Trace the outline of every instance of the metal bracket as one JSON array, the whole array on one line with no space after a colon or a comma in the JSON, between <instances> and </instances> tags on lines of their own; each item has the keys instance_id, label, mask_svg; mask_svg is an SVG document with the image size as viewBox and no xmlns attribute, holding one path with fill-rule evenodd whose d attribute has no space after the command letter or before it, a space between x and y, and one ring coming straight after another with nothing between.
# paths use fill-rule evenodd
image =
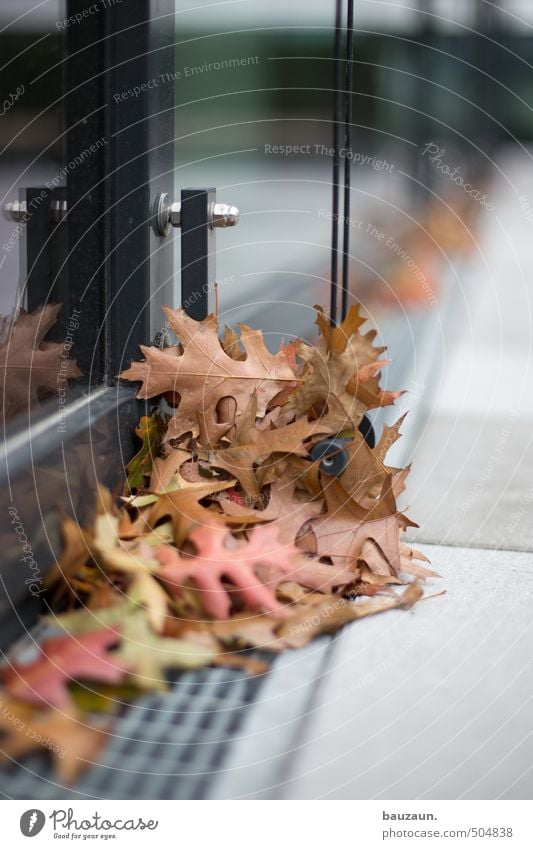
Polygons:
<instances>
[{"instance_id":1,"label":"metal bracket","mask_svg":"<svg viewBox=\"0 0 533 849\"><path fill-rule=\"evenodd\" d=\"M197 320L203 319L208 313L209 294L215 280L215 268L216 250L215 229L236 226L239 220L239 211L235 206L216 202L216 190L212 188L188 188L181 190L181 202L171 202L167 194L159 194L154 202L152 219L155 232L160 236L164 237L168 235L172 227L181 229L181 304L189 315Z\"/></svg>"},{"instance_id":2,"label":"metal bracket","mask_svg":"<svg viewBox=\"0 0 533 849\"><path fill-rule=\"evenodd\" d=\"M65 261L66 253L65 228L61 226L66 213L66 190L63 185L52 189L41 187L19 188L19 199L5 203L2 209L3 216L10 221L16 222L19 235L20 261L20 283L24 293L24 306L29 312L48 302L65 302L66 280ZM48 338L53 338L58 329L50 331Z\"/></svg>"}]
</instances>

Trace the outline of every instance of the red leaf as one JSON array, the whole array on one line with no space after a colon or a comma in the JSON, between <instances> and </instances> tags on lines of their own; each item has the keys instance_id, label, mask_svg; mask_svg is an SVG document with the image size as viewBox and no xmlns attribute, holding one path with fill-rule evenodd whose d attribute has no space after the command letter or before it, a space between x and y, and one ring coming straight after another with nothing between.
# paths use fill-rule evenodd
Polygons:
<instances>
[{"instance_id":1,"label":"red leaf","mask_svg":"<svg viewBox=\"0 0 533 849\"><path fill-rule=\"evenodd\" d=\"M76 637L69 636L49 639L41 645L39 658L30 664L14 664L4 672L4 680L9 693L15 698L34 703L44 702L57 707L63 707L71 703L67 685L71 680L86 679L113 684L123 681L127 666L107 655L107 649L118 640L117 632L110 628Z\"/></svg>"},{"instance_id":2,"label":"red leaf","mask_svg":"<svg viewBox=\"0 0 533 849\"><path fill-rule=\"evenodd\" d=\"M216 528L196 528L189 537L197 549L197 555L193 557L180 555L177 550L167 546L160 546L157 557L162 565L159 575L171 591L179 595L182 587L194 585L200 591L205 612L216 618L223 619L229 617L231 606L231 596L223 583L224 578L232 582L242 600L250 609L256 609L284 616L273 590L283 581L296 581L304 586L328 592L334 586L347 585L354 577L349 571L328 566L303 556L301 551L293 545L280 542L274 524L254 528L249 535L249 542L239 547L229 548L228 543L238 543L232 536Z\"/></svg>"}]
</instances>

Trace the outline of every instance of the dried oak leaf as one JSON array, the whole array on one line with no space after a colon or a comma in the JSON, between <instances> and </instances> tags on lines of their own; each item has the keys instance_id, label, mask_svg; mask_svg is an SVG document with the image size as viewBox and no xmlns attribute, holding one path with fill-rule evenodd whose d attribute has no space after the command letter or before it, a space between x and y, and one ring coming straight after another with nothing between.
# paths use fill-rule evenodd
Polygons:
<instances>
[{"instance_id":1,"label":"dried oak leaf","mask_svg":"<svg viewBox=\"0 0 533 849\"><path fill-rule=\"evenodd\" d=\"M240 324L240 341L246 355L245 360L237 360L227 355L219 339L217 321L212 315L199 322L189 317L183 309L165 309L169 325L181 341L181 348L163 349L140 346L146 360L132 364L120 377L133 381L143 381L138 394L138 398L150 398L170 391L180 394L179 407L170 421L165 439L172 440L188 432L199 434L198 415L204 416L205 421L217 424L216 407L221 400L229 396L235 399L236 405L235 417L237 422L248 404L251 392L257 392L258 415L264 415L269 401L288 383L296 383L296 377L285 352L272 354L266 349L261 331Z\"/></svg>"},{"instance_id":2,"label":"dried oak leaf","mask_svg":"<svg viewBox=\"0 0 533 849\"><path fill-rule=\"evenodd\" d=\"M288 543L295 544L302 528L309 520L318 516L322 511L324 503L322 498L311 500L303 494L297 494L298 479L285 474L272 484L270 490L270 499L267 509L269 518L272 517L272 524L275 528L281 543Z\"/></svg>"},{"instance_id":3,"label":"dried oak leaf","mask_svg":"<svg viewBox=\"0 0 533 849\"><path fill-rule=\"evenodd\" d=\"M80 377L81 373L75 361L65 357L63 343L44 341L44 338L57 319L61 304L47 304L30 313L21 310L6 341L0 347L0 373L2 377L2 415L8 417L38 402L38 389L58 393L58 377L65 378L61 386L65 389L67 379Z\"/></svg>"},{"instance_id":4,"label":"dried oak leaf","mask_svg":"<svg viewBox=\"0 0 533 849\"><path fill-rule=\"evenodd\" d=\"M401 436L400 429L406 417L407 413L405 413L391 426L384 424L380 439L372 450L377 460L383 463L389 450Z\"/></svg>"},{"instance_id":5,"label":"dried oak leaf","mask_svg":"<svg viewBox=\"0 0 533 849\"><path fill-rule=\"evenodd\" d=\"M180 639L159 636L153 633L142 611L138 611L128 617L121 628L121 641L119 649L114 653L115 657L128 668L130 680L142 690L167 690L165 671L172 668L191 669L209 665L216 656L217 652L211 645L192 640Z\"/></svg>"},{"instance_id":6,"label":"dried oak leaf","mask_svg":"<svg viewBox=\"0 0 533 849\"><path fill-rule=\"evenodd\" d=\"M257 514L252 511L246 516L233 517L207 508L199 504L200 500L234 486L236 480L220 481L214 481L192 486L188 488L167 493L161 496L156 503L149 511L144 521L144 532L154 531L159 521L169 516L172 522L175 545L180 548L193 529L198 526L204 526L208 528L224 528L229 525L236 527L246 526L262 520Z\"/></svg>"},{"instance_id":7,"label":"dried oak leaf","mask_svg":"<svg viewBox=\"0 0 533 849\"><path fill-rule=\"evenodd\" d=\"M388 470L368 445L360 432L356 430L350 434L350 441L345 443L348 456L348 462L345 469L338 479L344 488L354 500L363 503L363 498L379 495L385 480L389 474Z\"/></svg>"},{"instance_id":8,"label":"dried oak leaf","mask_svg":"<svg viewBox=\"0 0 533 849\"><path fill-rule=\"evenodd\" d=\"M255 572L265 584L276 588L283 582L296 582L307 588L325 593L331 592L335 587L343 587L353 581L353 575L350 570L329 565L302 555L301 551L292 544L281 542L276 522L254 528L249 534L250 539L247 551L249 559L255 558ZM253 552L254 546L256 551L255 556Z\"/></svg>"},{"instance_id":9,"label":"dried oak leaf","mask_svg":"<svg viewBox=\"0 0 533 849\"><path fill-rule=\"evenodd\" d=\"M192 586L200 591L204 610L209 615L218 619L226 619L230 614L232 596L236 593L250 610L261 610L280 617L286 615L276 598L274 590L281 582L292 580L312 588L330 592L333 586L346 585L354 578L351 572L314 561L303 556L301 551L291 544L281 544L273 524L253 528L245 545L239 545L230 535L219 529L198 528L188 537L197 550L195 556L182 556L173 547L161 546L157 554L162 567L158 573L171 592L179 595L183 587ZM227 586L228 580L232 584L231 588Z\"/></svg>"},{"instance_id":10,"label":"dried oak leaf","mask_svg":"<svg viewBox=\"0 0 533 849\"><path fill-rule=\"evenodd\" d=\"M38 658L30 664L13 664L4 670L3 678L8 692L14 698L33 703L45 703L57 707L64 707L70 705L70 697L67 686L70 681L82 679L95 680L108 683L119 683L124 679L127 667L110 655L108 649L118 641L118 634L110 628L77 637L68 636L51 638L45 641L40 648Z\"/></svg>"},{"instance_id":11,"label":"dried oak leaf","mask_svg":"<svg viewBox=\"0 0 533 849\"><path fill-rule=\"evenodd\" d=\"M66 597L70 600L77 599L77 594L73 582L83 575L89 555L88 543L86 534L70 516L64 516L61 522L62 550L61 556L47 573L44 583L45 589L53 591L52 603L56 603Z\"/></svg>"},{"instance_id":12,"label":"dried oak leaf","mask_svg":"<svg viewBox=\"0 0 533 849\"><path fill-rule=\"evenodd\" d=\"M154 461L151 473L149 489L151 493L159 494L177 489L181 489L190 486L190 482L183 478L180 473L180 469L185 463L191 459L191 452L181 449L171 449L165 457L157 457Z\"/></svg>"},{"instance_id":13,"label":"dried oak leaf","mask_svg":"<svg viewBox=\"0 0 533 849\"><path fill-rule=\"evenodd\" d=\"M317 323L321 334L317 346L299 343L298 355L306 364L302 382L288 400L284 408L284 416L305 414L311 409L322 409L326 407L344 421L344 425L357 427L367 409L392 403L402 393L384 392L380 389L377 373L387 363L378 359L386 348L374 346L373 342L377 334L374 329L364 334L359 331L365 320L360 314L360 306L352 306L341 325L333 328L322 310L318 308Z\"/></svg>"},{"instance_id":14,"label":"dried oak leaf","mask_svg":"<svg viewBox=\"0 0 533 849\"><path fill-rule=\"evenodd\" d=\"M367 601L348 601L338 596L328 596L311 607L304 605L301 610L283 623L278 629L278 634L291 648L298 648L302 647L315 637L321 634L334 632L349 622L388 610L400 608L407 609L414 605L423 595L421 587L417 583L412 583L398 596L381 598L377 600Z\"/></svg>"},{"instance_id":15,"label":"dried oak leaf","mask_svg":"<svg viewBox=\"0 0 533 849\"><path fill-rule=\"evenodd\" d=\"M17 702L1 699L0 726L5 735L0 741L0 761L12 760L17 762L22 758L37 751L48 752L53 761L58 780L69 786L73 785L84 769L90 764L94 763L107 738L107 727L90 727L73 709L58 711L53 709L37 710Z\"/></svg>"},{"instance_id":16,"label":"dried oak leaf","mask_svg":"<svg viewBox=\"0 0 533 849\"><path fill-rule=\"evenodd\" d=\"M432 570L417 564L413 561L420 561L429 562L429 559L422 553L405 544L400 544L401 567L401 571L407 573L411 574L417 578L422 579L433 577L441 577L438 573Z\"/></svg>"},{"instance_id":17,"label":"dried oak leaf","mask_svg":"<svg viewBox=\"0 0 533 849\"><path fill-rule=\"evenodd\" d=\"M370 509L365 508L352 499L337 479L329 479L323 490L328 511L310 522L316 542L316 553L320 556L329 556L334 564L344 564L346 568L356 565L358 560L366 562L372 572L399 576L401 569L400 544L399 540L401 531L413 523L397 510L389 476L384 483L381 496Z\"/></svg>"},{"instance_id":18,"label":"dried oak leaf","mask_svg":"<svg viewBox=\"0 0 533 849\"><path fill-rule=\"evenodd\" d=\"M253 466L275 454L305 456L309 449L304 445L304 441L312 437L331 433L334 428L328 416L311 422L305 416L292 423L266 430L256 428L257 402L254 394L244 415L243 421L236 437L229 448L219 450L214 452L211 458L212 465L223 469L238 479L244 492L254 501L260 498L260 489Z\"/></svg>"},{"instance_id":19,"label":"dried oak leaf","mask_svg":"<svg viewBox=\"0 0 533 849\"><path fill-rule=\"evenodd\" d=\"M151 474L153 465L159 449L163 428L163 424L157 413L150 416L142 416L138 425L135 429L135 433L142 442L142 447L126 466L128 491L139 490L145 487L146 480Z\"/></svg>"},{"instance_id":20,"label":"dried oak leaf","mask_svg":"<svg viewBox=\"0 0 533 849\"><path fill-rule=\"evenodd\" d=\"M111 512L105 492L104 504L100 500L96 514L92 534L87 536L88 546L92 560L97 566L100 574L104 574L112 582L116 574L127 576L127 586L123 591L128 598L146 608L148 618L154 630L160 632L163 628L165 618L168 612L168 596L152 573L157 566L153 551L147 543L142 541L129 549L119 538L119 518Z\"/></svg>"},{"instance_id":21,"label":"dried oak leaf","mask_svg":"<svg viewBox=\"0 0 533 849\"><path fill-rule=\"evenodd\" d=\"M266 614L254 614L247 611L241 611L224 620L215 621L210 624L210 629L223 646L235 649L254 648L272 652L278 652L288 648L287 644L277 635L276 631L280 624L280 618Z\"/></svg>"}]
</instances>

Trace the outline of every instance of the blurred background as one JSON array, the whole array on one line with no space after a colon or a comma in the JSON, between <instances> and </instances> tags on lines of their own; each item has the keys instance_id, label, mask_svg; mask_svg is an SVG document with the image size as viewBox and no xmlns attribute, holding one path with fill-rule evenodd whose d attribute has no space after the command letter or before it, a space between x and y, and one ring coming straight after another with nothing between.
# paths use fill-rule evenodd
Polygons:
<instances>
[{"instance_id":1,"label":"blurred background","mask_svg":"<svg viewBox=\"0 0 533 849\"><path fill-rule=\"evenodd\" d=\"M402 313L431 312L448 293L494 204L488 185L501 175L502 152L511 150L529 164L527 145L533 134L530 106L533 8L526 0L424 0L359 0L356 10L351 226L351 291L380 323ZM331 220L333 41L334 4L318 0L235 0L197 5L177 0L175 77L152 84L175 87L175 190L190 185L216 185L219 198L238 205L242 215L239 227L219 238L217 262L221 310L251 321L258 301L273 300L261 307L262 325L276 336L309 333L313 303L327 303ZM0 192L4 203L16 196L19 187L64 179L62 87L63 15L62 3L4 0L0 13L2 58L1 81L5 99L0 127ZM22 228L3 219L0 224L0 312L12 313L26 273L18 261ZM413 332L411 325L388 330L393 342ZM280 312L278 304L284 299L300 305ZM136 95L126 91L117 93L123 100ZM176 237L176 270L181 261ZM179 302L179 272L174 288ZM148 82L132 79L132 87ZM405 356L405 344L395 354Z\"/></svg>"},{"instance_id":2,"label":"blurred background","mask_svg":"<svg viewBox=\"0 0 533 849\"><path fill-rule=\"evenodd\" d=\"M389 420L404 410L427 409L424 417L411 416L402 450L409 454L432 411L434 397L475 407L485 414L493 404L521 409L532 386L531 375L521 367L529 349L530 291L530 239L533 222L532 141L533 5L525 0L360 0L356 3L350 234L350 299L361 302L391 353L386 383L409 390L393 410L377 416ZM216 261L220 313L229 324L239 320L260 324L273 348L282 338L313 337L313 304L328 304L331 233L334 3L321 0L234 0L194 5L176 0L175 73L152 80L131 80L131 87L113 95L123 102L138 96L137 87L174 90L174 193L187 186L215 186L219 200L239 206L240 226L219 234ZM64 9L62 3L5 0L0 10L3 100L0 127L0 195L4 206L23 186L63 185L71 164L64 161L63 95ZM4 337L18 308L24 304L25 263L20 257L25 225L1 218L0 225L0 302ZM174 302L180 303L180 239L175 237ZM155 139L159 116L153 116Z\"/></svg>"},{"instance_id":3,"label":"blurred background","mask_svg":"<svg viewBox=\"0 0 533 849\"><path fill-rule=\"evenodd\" d=\"M365 224L352 226L353 292L370 304L428 307L428 292L438 285L437 254L450 261L449 248L467 251L471 243L470 222L487 210L458 187L437 165L453 168L483 196L486 182L499 173L494 157L505 146L529 142L533 132L530 107L533 7L525 0L440 0L433 2L361 0L357 4L353 112L354 116L353 217ZM226 284L222 304L231 309L255 299L254 293L279 284L279 272L295 298L312 304L309 288L319 296L328 265L331 166L332 106L334 4L318 0L245 0L192 5L178 0L176 7L176 79L157 83L175 87L176 186L213 184L243 211L241 226L220 243L217 274ZM62 174L62 55L64 31L58 28L64 12L60 3L5 0L1 7L2 89L6 96L0 128L0 192L5 200L21 185L38 184ZM6 221L1 222L2 253L0 307L4 314L13 306L19 273L17 235ZM366 230L369 223L402 241L396 252ZM271 152L281 145L299 147L294 153ZM438 163L430 160L431 152L445 149ZM444 205L458 209L459 221Z\"/></svg>"}]
</instances>

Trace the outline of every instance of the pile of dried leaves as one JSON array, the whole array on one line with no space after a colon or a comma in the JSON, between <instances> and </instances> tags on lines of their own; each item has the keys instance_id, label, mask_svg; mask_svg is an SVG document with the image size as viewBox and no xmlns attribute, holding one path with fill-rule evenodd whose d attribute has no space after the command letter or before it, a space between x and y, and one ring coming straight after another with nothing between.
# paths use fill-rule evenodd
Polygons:
<instances>
[{"instance_id":1,"label":"pile of dried leaves","mask_svg":"<svg viewBox=\"0 0 533 849\"><path fill-rule=\"evenodd\" d=\"M259 675L266 666L250 649L274 652L300 647L319 634L334 632L345 623L393 608L410 608L422 595L420 581L433 574L418 561L426 559L399 540L411 521L396 507L409 470L385 465L387 449L398 439L401 419L392 427L385 427L377 445L370 449L357 428L366 410L393 403L400 393L385 392L379 386L383 349L374 345L375 331L361 333L362 317L354 306L341 326L332 328L322 311L318 311L319 342L315 347L299 341L270 354L260 332L241 324L239 335L227 328L221 341L215 316L196 323L181 310L166 309L169 325L180 341L175 347L141 349L145 360L135 363L120 377L142 383L137 397L160 402L151 416L142 418L137 431L143 446L127 467L128 481L119 509L101 489L93 528L81 529L70 518L64 522L64 553L48 576L51 635L29 662L14 658L4 673L4 691L0 695L0 726L7 736L1 745L8 756L17 757L38 745L51 750L61 778L70 782L105 737L105 728L84 724L85 713L107 709L140 691L166 688L166 671L215 664L243 667ZM313 460L310 451L317 442L335 434L344 437L349 462L338 477L326 474L322 459ZM20 734L10 715L35 731L36 736Z\"/></svg>"}]
</instances>

